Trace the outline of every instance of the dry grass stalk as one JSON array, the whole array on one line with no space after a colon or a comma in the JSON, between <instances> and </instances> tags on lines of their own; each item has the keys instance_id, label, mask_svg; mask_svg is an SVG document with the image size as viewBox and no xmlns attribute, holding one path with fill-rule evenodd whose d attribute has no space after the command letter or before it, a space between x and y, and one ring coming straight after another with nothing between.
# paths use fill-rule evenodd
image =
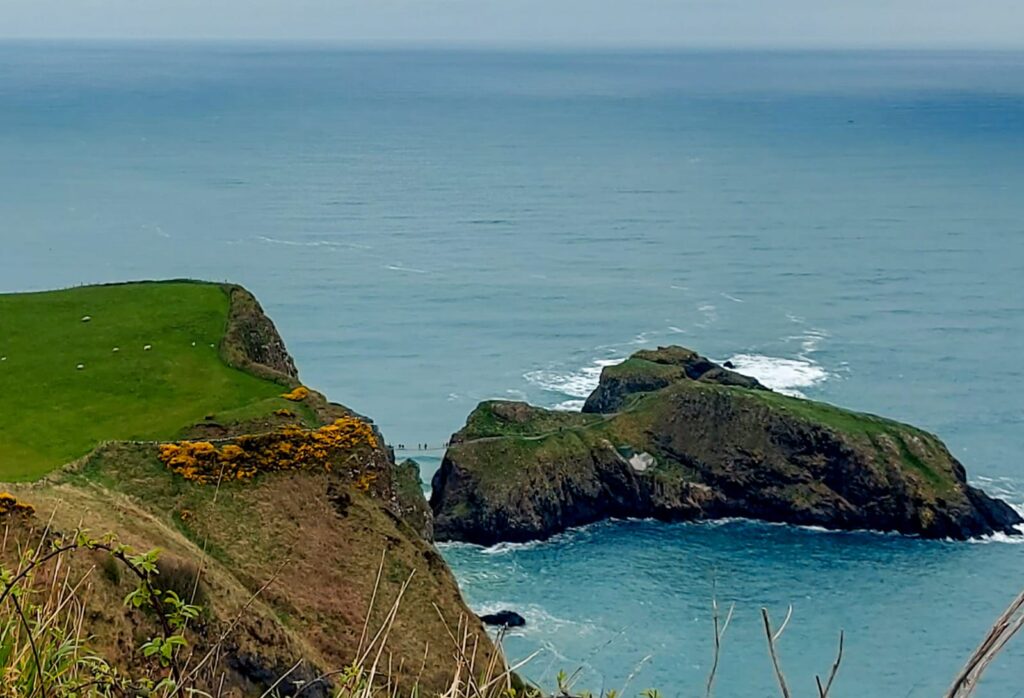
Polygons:
<instances>
[{"instance_id":1,"label":"dry grass stalk","mask_svg":"<svg viewBox=\"0 0 1024 698\"><path fill-rule=\"evenodd\" d=\"M38 546L18 546L18 566L9 572L0 591L0 638L10 648L0 669L0 680L7 676L31 679L24 692L4 693L0 695L53 698L69 695L110 695L97 693L96 667L107 667L103 659L87 652L85 629L86 609L78 594L93 570L73 582L71 568L62 557L77 550L73 544L48 550L43 546L50 529L48 525ZM425 648L420 670L409 689L403 691L398 682L404 666L394 667L392 654L386 649L402 604L416 571L410 572L377 629L370 629L371 619L379 595L386 554L382 554L356 657L351 665L322 675L297 687L296 698L315 685L329 685L331 677L344 677L333 691L334 698L420 698L420 681L429 660L429 647ZM516 695L533 698L543 695L540 690L513 691L515 672L534 659L539 650L514 666L509 666L501 649L504 630L497 634L495 652L483 651L476 623L462 616L453 630L435 605L452 645L451 682L437 698L508 698ZM968 698L974 694L983 673L1024 625L1024 591L1001 614L957 676L944 698ZM222 696L227 675L217 672L222 644L254 601L278 577L288 560L251 596L207 653L198 662L190 655L182 665L182 679L161 698L174 698L179 695ZM783 698L793 698L781 666L777 645L794 614L791 605L782 624L774 630L767 609L760 609L775 678ZM723 617L717 599L711 600L714 635L712 666L705 687L705 698L712 696L724 640L736 607L733 603ZM818 698L829 697L844 657L845 634L840 632L836 656L825 680L815 675ZM569 698L577 693L573 689L583 670L579 669L566 679L560 679L559 692ZM305 661L300 659L264 692L262 698L269 698ZM195 685L201 674L219 685L214 694L198 692ZM619 695L625 695L626 689L651 657L647 655L632 671ZM0 541L0 552L5 552L11 540L6 526ZM660 695L651 690L644 695Z\"/></svg>"},{"instance_id":2,"label":"dry grass stalk","mask_svg":"<svg viewBox=\"0 0 1024 698\"><path fill-rule=\"evenodd\" d=\"M966 698L973 695L983 673L1011 639L1024 627L1024 591L1022 591L1010 604L992 626L979 646L971 656L956 677L945 698Z\"/></svg>"},{"instance_id":3,"label":"dry grass stalk","mask_svg":"<svg viewBox=\"0 0 1024 698\"><path fill-rule=\"evenodd\" d=\"M841 629L839 637L839 641L836 659L834 661L827 680L823 687L820 676L815 676L816 683L818 690L819 698L827 698L839 669L842 661L844 648L844 633Z\"/></svg>"},{"instance_id":4,"label":"dry grass stalk","mask_svg":"<svg viewBox=\"0 0 1024 698\"><path fill-rule=\"evenodd\" d=\"M716 596L712 596L712 602L714 635L713 656L712 666L706 684L706 689L705 694L706 698L711 698L713 693L713 688L719 664L723 639L733 616L735 608L735 603L731 604L724 621L720 621L719 609Z\"/></svg>"},{"instance_id":5,"label":"dry grass stalk","mask_svg":"<svg viewBox=\"0 0 1024 698\"><path fill-rule=\"evenodd\" d=\"M792 615L792 606L790 606L787 613L785 620L777 631L772 630L769 614L766 608L761 609L765 632L768 644L769 653L772 663L776 679L780 689L783 698L791 698L791 694L782 671L776 648L776 644L786 628Z\"/></svg>"}]
</instances>

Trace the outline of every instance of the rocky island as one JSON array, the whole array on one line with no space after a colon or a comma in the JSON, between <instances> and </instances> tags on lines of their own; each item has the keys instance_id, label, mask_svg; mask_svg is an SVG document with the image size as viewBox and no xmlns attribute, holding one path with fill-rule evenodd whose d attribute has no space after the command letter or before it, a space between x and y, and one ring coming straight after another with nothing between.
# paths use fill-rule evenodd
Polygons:
<instances>
[{"instance_id":1,"label":"rocky island","mask_svg":"<svg viewBox=\"0 0 1024 698\"><path fill-rule=\"evenodd\" d=\"M436 538L484 544L544 539L567 529L609 518L651 517L669 522L736 517L845 530L865 529L939 538L964 539L1000 532L1015 534L1022 519L1011 507L968 484L964 468L936 436L906 424L817 402L779 394L690 350L675 346L637 352L623 363L605 368L582 413L551 411L519 402L490 401L479 404L455 436L433 481L431 500Z\"/></svg>"}]
</instances>

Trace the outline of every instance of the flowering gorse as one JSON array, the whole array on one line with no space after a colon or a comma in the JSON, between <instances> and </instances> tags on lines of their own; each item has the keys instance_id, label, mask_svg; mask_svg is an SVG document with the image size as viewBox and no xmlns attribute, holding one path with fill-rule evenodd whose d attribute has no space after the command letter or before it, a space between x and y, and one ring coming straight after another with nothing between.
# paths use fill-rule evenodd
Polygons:
<instances>
[{"instance_id":1,"label":"flowering gorse","mask_svg":"<svg viewBox=\"0 0 1024 698\"><path fill-rule=\"evenodd\" d=\"M31 516L35 510L31 505L19 502L14 495L3 491L0 495L0 518L10 515L27 516Z\"/></svg>"},{"instance_id":2,"label":"flowering gorse","mask_svg":"<svg viewBox=\"0 0 1024 698\"><path fill-rule=\"evenodd\" d=\"M378 440L369 423L354 417L343 417L330 424L314 430L291 426L265 434L241 436L229 444L218 447L207 441L186 441L164 444L160 447L159 459L174 472L192 481L208 483L231 479L241 480L253 478L259 472L322 469L330 471L340 455L363 449L372 449L378 447Z\"/></svg>"},{"instance_id":3,"label":"flowering gorse","mask_svg":"<svg viewBox=\"0 0 1024 698\"><path fill-rule=\"evenodd\" d=\"M280 395L285 399L295 402L300 402L306 399L309 395L309 389L303 386L298 386L290 392Z\"/></svg>"}]
</instances>

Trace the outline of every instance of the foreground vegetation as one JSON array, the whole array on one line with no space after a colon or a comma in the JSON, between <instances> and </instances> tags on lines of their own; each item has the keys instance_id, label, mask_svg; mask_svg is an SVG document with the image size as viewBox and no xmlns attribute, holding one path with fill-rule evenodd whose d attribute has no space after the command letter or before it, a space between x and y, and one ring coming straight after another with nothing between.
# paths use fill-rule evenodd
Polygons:
<instances>
[{"instance_id":1,"label":"foreground vegetation","mask_svg":"<svg viewBox=\"0 0 1024 698\"><path fill-rule=\"evenodd\" d=\"M222 285L185 282L169 282L86 287L53 292L0 295L0 481L31 480L84 455L104 440L171 439L207 415L231 411L265 412L279 406L280 384L226 365L220 349L229 322L229 295Z\"/></svg>"},{"instance_id":2,"label":"foreground vegetation","mask_svg":"<svg viewBox=\"0 0 1024 698\"><path fill-rule=\"evenodd\" d=\"M251 596L229 627L206 651L197 652L191 640L202 631L201 574L198 567L193 577L174 576L161 569L158 551L137 552L108 535L97 539L81 528L66 536L44 531L36 545L17 550L13 566L0 565L0 695L4 698L113 698L127 697L224 696L224 681L217 676L220 651L231 630L260 594L268 593L273 577ZM349 663L298 682L283 684L304 662L300 659L258 696L318 695L336 698L504 698L541 698L545 696L594 698L573 688L578 674L560 673L552 690L524 684L515 673L533 658L509 667L501 651L488 654L482 654L465 618L455 627L446 626L447 638L439 638L447 647L445 667L432 667L450 677L445 690L423 691L417 677L404 685L389 646L415 569L403 580L400 592L382 613L373 613L387 565L386 551L379 562L373 594L363 621L358 646ZM128 575L131 589L122 602L132 612L149 619L150 633L139 636L134 651L144 659L135 671L126 671L91 648L87 608L80 598L81 588L98 567L107 575ZM944 698L972 697L986 668L1024 625L1024 597L1022 593L1003 613L953 681ZM791 612L775 627L766 609L761 610L767 650L781 697L793 697L775 646L790 622ZM713 659L703 692L705 698L714 696L715 682L733 607L723 614L713 601L711 618ZM843 660L844 638L840 632L836 659L815 681L818 698L831 696ZM31 517L32 508L0 494L0 517ZM78 577L68 559L81 554L93 555L98 564ZM608 691L599 698L626 696L631 676L622 691ZM638 694L644 698L660 698L660 691L648 688ZM9 553L6 534L0 553Z\"/></svg>"}]
</instances>

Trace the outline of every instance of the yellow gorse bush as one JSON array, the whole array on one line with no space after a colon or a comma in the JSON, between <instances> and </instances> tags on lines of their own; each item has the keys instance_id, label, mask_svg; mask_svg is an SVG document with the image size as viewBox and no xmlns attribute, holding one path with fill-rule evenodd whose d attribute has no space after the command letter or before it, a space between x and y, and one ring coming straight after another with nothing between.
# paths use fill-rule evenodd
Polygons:
<instances>
[{"instance_id":1,"label":"yellow gorse bush","mask_svg":"<svg viewBox=\"0 0 1024 698\"><path fill-rule=\"evenodd\" d=\"M15 496L7 492L2 492L0 495L0 518L10 515L31 516L35 511L34 507L28 504L20 503Z\"/></svg>"},{"instance_id":2,"label":"yellow gorse bush","mask_svg":"<svg viewBox=\"0 0 1024 698\"><path fill-rule=\"evenodd\" d=\"M377 448L378 442L371 425L355 417L345 417L318 429L309 430L294 426L264 434L242 436L219 448L210 442L200 441L185 441L160 445L159 460L174 472L192 481L207 483L231 479L242 480L251 478L260 472L269 472L323 468L329 472L338 456L362 448Z\"/></svg>"},{"instance_id":3,"label":"yellow gorse bush","mask_svg":"<svg viewBox=\"0 0 1024 698\"><path fill-rule=\"evenodd\" d=\"M306 399L309 394L309 389L303 386L298 386L289 392L281 395L285 399L296 402L300 402Z\"/></svg>"}]
</instances>

